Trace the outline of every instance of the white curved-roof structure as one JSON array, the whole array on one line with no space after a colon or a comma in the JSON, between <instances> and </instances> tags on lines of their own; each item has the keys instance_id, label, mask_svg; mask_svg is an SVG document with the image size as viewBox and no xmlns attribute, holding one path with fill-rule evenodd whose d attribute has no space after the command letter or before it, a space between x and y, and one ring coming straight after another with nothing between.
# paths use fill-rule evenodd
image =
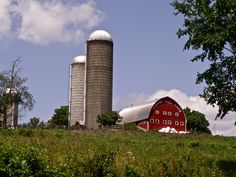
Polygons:
<instances>
[{"instance_id":1,"label":"white curved-roof structure","mask_svg":"<svg viewBox=\"0 0 236 177\"><path fill-rule=\"evenodd\" d=\"M187 122L186 117L184 112L178 103L170 97L167 96L160 99L153 100L142 104L140 104L133 106L128 107L119 111L119 116L120 114L121 119L118 120L117 124L124 125L122 124L130 123L134 123L141 129L147 131L152 130L156 130L160 132L176 133L179 132L186 132L187 128Z\"/></svg>"},{"instance_id":2,"label":"white curved-roof structure","mask_svg":"<svg viewBox=\"0 0 236 177\"><path fill-rule=\"evenodd\" d=\"M119 124L123 124L127 123L136 122L144 119L149 117L150 112L153 106L156 102L158 100L151 100L153 101L146 102L142 104L134 105L136 106L131 106L121 110L119 113L119 114L121 117L122 118L120 122L117 123Z\"/></svg>"},{"instance_id":3,"label":"white curved-roof structure","mask_svg":"<svg viewBox=\"0 0 236 177\"><path fill-rule=\"evenodd\" d=\"M86 61L86 56L82 55L78 56L74 58L72 63L85 63Z\"/></svg>"},{"instance_id":4,"label":"white curved-roof structure","mask_svg":"<svg viewBox=\"0 0 236 177\"><path fill-rule=\"evenodd\" d=\"M88 39L88 41L97 40L101 40L113 42L111 35L106 31L102 30L97 30L92 33L90 35Z\"/></svg>"}]
</instances>

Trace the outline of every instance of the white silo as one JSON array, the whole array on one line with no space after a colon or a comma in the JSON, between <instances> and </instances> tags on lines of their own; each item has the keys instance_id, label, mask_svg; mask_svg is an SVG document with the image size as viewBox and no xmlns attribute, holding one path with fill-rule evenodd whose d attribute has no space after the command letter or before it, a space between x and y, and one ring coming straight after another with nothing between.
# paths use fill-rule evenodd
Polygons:
<instances>
[{"instance_id":1,"label":"white silo","mask_svg":"<svg viewBox=\"0 0 236 177\"><path fill-rule=\"evenodd\" d=\"M70 67L70 84L69 103L69 116L68 123L69 127L71 127L79 123L80 125L84 125L85 123L85 87L86 81L85 83L86 76L85 69L86 57L84 56L78 56L73 59L73 61Z\"/></svg>"}]
</instances>

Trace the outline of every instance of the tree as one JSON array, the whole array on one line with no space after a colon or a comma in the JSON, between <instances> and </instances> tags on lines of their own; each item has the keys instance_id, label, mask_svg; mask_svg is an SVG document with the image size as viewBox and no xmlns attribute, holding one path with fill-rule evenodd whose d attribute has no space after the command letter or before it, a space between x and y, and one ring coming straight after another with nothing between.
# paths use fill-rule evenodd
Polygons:
<instances>
[{"instance_id":1,"label":"tree","mask_svg":"<svg viewBox=\"0 0 236 177\"><path fill-rule=\"evenodd\" d=\"M190 131L196 131L200 132L209 133L211 134L211 132L208 128L209 124L208 120L206 119L204 114L194 110L191 111L191 109L187 107L182 111L184 111L187 119L187 130Z\"/></svg>"},{"instance_id":2,"label":"tree","mask_svg":"<svg viewBox=\"0 0 236 177\"><path fill-rule=\"evenodd\" d=\"M40 118L38 117L32 117L34 118L30 118L30 122L26 125L29 127L34 128L45 128L46 126L45 122L44 121L40 121Z\"/></svg>"},{"instance_id":3,"label":"tree","mask_svg":"<svg viewBox=\"0 0 236 177\"><path fill-rule=\"evenodd\" d=\"M68 106L61 106L61 107L54 110L54 113L52 117L52 118L47 122L51 125L67 126L66 127L68 126L68 122L69 108Z\"/></svg>"},{"instance_id":4,"label":"tree","mask_svg":"<svg viewBox=\"0 0 236 177\"><path fill-rule=\"evenodd\" d=\"M9 116L9 110L14 104L17 105L17 109L14 114L13 126L16 128L17 127L18 117L18 105L22 107L22 109L31 111L33 108L35 102L32 95L29 91L29 88L24 84L27 82L27 78L19 76L22 69L20 66L21 61L18 57L18 59L12 61L11 67L8 71L4 71L0 73L0 114L2 117L2 122L4 127L8 126L7 125L7 120Z\"/></svg>"},{"instance_id":5,"label":"tree","mask_svg":"<svg viewBox=\"0 0 236 177\"><path fill-rule=\"evenodd\" d=\"M104 126L108 126L115 125L118 119L120 119L120 117L118 113L114 111L109 113L104 113L100 115L98 115L97 122L101 124L100 125Z\"/></svg>"},{"instance_id":6,"label":"tree","mask_svg":"<svg viewBox=\"0 0 236 177\"><path fill-rule=\"evenodd\" d=\"M36 117L32 117L34 118L30 118L30 123L29 121L28 125L33 128L37 128L38 127L40 122L40 118Z\"/></svg>"},{"instance_id":7,"label":"tree","mask_svg":"<svg viewBox=\"0 0 236 177\"><path fill-rule=\"evenodd\" d=\"M40 121L39 125L38 123L38 128L44 128L48 125L43 121Z\"/></svg>"},{"instance_id":8,"label":"tree","mask_svg":"<svg viewBox=\"0 0 236 177\"><path fill-rule=\"evenodd\" d=\"M217 117L223 118L229 111L236 111L236 38L236 0L186 0L176 0L171 4L176 10L175 15L182 14L184 15L183 29L179 29L177 33L178 37L189 36L184 46L185 51L191 49L199 51L199 55L197 55L190 61L200 61L202 62L207 60L210 64L209 68L202 73L198 73L197 76L196 83L199 84L205 81L206 85L201 95L207 102L209 104L213 105L218 105L219 109L216 119Z\"/></svg>"}]
</instances>

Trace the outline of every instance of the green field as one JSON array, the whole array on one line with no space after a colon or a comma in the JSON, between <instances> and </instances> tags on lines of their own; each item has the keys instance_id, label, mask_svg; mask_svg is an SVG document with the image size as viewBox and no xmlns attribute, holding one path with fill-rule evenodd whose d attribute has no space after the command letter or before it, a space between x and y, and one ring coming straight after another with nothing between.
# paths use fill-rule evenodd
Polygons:
<instances>
[{"instance_id":1,"label":"green field","mask_svg":"<svg viewBox=\"0 0 236 177\"><path fill-rule=\"evenodd\" d=\"M94 132L84 131L52 130L19 129L17 130L0 130L0 176L70 176L68 177L79 176L83 177L90 176L129 176L133 177L142 176L146 177L157 176L201 176L205 177L222 176L236 176L236 137L228 137L204 135L196 135L188 134L184 135L174 134L162 134L154 132L126 131L98 131Z\"/></svg>"}]
</instances>

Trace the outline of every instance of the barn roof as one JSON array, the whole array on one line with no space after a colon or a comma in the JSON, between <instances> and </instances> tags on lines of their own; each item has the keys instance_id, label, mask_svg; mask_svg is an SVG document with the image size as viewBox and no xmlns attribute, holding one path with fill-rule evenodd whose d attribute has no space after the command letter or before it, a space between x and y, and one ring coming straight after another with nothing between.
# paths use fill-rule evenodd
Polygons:
<instances>
[{"instance_id":1,"label":"barn roof","mask_svg":"<svg viewBox=\"0 0 236 177\"><path fill-rule=\"evenodd\" d=\"M145 119L149 117L149 114L153 106L157 101L158 100L153 100L151 101L136 105L125 108L120 111L119 114L121 117L122 118L120 122L117 123L120 124L135 122L138 121Z\"/></svg>"}]
</instances>

